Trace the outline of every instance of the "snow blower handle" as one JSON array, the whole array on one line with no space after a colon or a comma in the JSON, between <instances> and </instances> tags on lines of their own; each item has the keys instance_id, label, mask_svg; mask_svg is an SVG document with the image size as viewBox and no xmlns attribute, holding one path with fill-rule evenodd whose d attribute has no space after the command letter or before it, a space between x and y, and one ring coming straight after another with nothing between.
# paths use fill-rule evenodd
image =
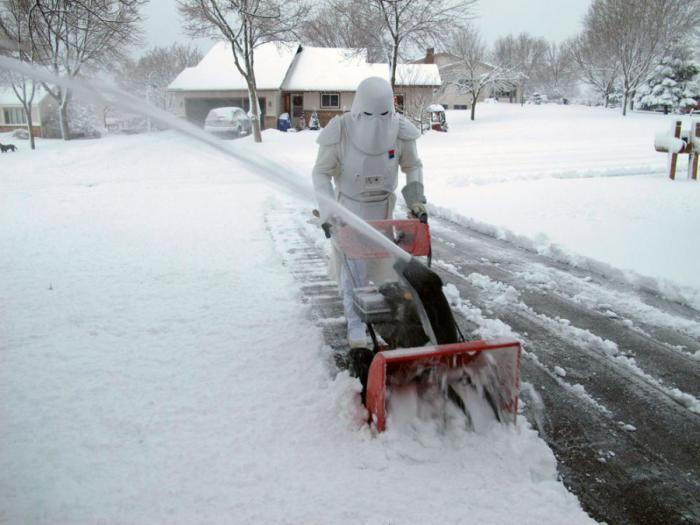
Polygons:
<instances>
[{"instance_id":1,"label":"snow blower handle","mask_svg":"<svg viewBox=\"0 0 700 525\"><path fill-rule=\"evenodd\" d=\"M331 233L332 225L328 222L324 222L321 226L327 239L330 239L332 235Z\"/></svg>"},{"instance_id":2,"label":"snow blower handle","mask_svg":"<svg viewBox=\"0 0 700 525\"><path fill-rule=\"evenodd\" d=\"M321 224L321 227L323 231L326 238L329 239L332 237L332 225L330 222L326 221ZM320 219L320 212L318 209L314 209L313 208L312 213L315 217Z\"/></svg>"},{"instance_id":3,"label":"snow blower handle","mask_svg":"<svg viewBox=\"0 0 700 525\"><path fill-rule=\"evenodd\" d=\"M412 205L410 211L412 216L418 219L421 223L426 224L428 223L428 214L424 204L418 203Z\"/></svg>"},{"instance_id":4,"label":"snow blower handle","mask_svg":"<svg viewBox=\"0 0 700 525\"><path fill-rule=\"evenodd\" d=\"M422 223L427 224L428 220L428 215L426 205L425 205L427 201L424 195L423 183L416 181L407 184L402 190L403 197L410 211L411 215L419 219Z\"/></svg>"}]
</instances>

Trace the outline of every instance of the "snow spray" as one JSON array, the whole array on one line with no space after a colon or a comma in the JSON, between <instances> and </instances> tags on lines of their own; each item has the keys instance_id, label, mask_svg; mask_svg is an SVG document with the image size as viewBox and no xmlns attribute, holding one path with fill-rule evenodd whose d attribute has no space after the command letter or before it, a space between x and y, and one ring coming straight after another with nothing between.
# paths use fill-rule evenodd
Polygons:
<instances>
[{"instance_id":1,"label":"snow spray","mask_svg":"<svg viewBox=\"0 0 700 525\"><path fill-rule=\"evenodd\" d=\"M380 245L395 257L408 262L412 257L392 241L332 198L315 192L311 184L302 181L311 179L294 173L287 167L262 156L248 148L229 145L210 135L194 125L152 105L131 94L121 90L106 82L59 76L15 59L0 56L0 67L32 79L60 86L78 93L91 102L106 105L111 105L132 113L136 113L149 117L154 121L210 146L219 151L245 164L266 181L313 205L314 198L346 223L361 232L364 236Z\"/></svg>"}]
</instances>

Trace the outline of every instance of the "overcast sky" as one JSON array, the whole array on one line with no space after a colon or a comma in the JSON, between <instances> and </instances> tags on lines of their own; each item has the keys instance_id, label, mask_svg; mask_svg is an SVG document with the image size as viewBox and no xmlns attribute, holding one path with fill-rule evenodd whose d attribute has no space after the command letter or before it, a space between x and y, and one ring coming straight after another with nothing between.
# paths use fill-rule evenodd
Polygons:
<instances>
[{"instance_id":1,"label":"overcast sky","mask_svg":"<svg viewBox=\"0 0 700 525\"><path fill-rule=\"evenodd\" d=\"M580 31L580 21L592 0L479 0L477 7L478 17L474 22L490 44L498 37L512 33L527 32L535 36L541 36L551 40L560 41ZM145 24L147 47L155 45L166 46L176 41L183 42L188 40L182 33L181 22L176 6L176 0L151 0L145 11L148 18ZM201 40L196 43L204 52L212 45L206 40Z\"/></svg>"}]
</instances>

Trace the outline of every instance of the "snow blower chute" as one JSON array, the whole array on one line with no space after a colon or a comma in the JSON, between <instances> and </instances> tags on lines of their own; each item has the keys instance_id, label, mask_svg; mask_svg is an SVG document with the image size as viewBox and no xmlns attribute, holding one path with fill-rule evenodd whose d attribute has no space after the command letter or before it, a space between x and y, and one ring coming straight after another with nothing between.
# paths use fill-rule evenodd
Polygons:
<instances>
[{"instance_id":1,"label":"snow blower chute","mask_svg":"<svg viewBox=\"0 0 700 525\"><path fill-rule=\"evenodd\" d=\"M379 286L370 286L361 282L353 291L353 307L368 328L373 344L373 349L351 349L349 353L349 367L363 382L363 397L373 423L380 432L386 428L386 402L391 395L391 389L411 382L432 383L471 420L462 394L466 385L488 403L495 417L502 422L514 421L517 412L520 372L520 342L513 340L494 340L464 341L442 289L443 284L439 276L429 268L431 257L431 243L428 223L417 220L387 220L368 223L412 256L409 260L395 259L392 277ZM348 225L339 225L333 237L349 273L348 259L363 260L370 265L382 260L390 261L393 257L377 243ZM417 257L427 257L427 267Z\"/></svg>"}]
</instances>

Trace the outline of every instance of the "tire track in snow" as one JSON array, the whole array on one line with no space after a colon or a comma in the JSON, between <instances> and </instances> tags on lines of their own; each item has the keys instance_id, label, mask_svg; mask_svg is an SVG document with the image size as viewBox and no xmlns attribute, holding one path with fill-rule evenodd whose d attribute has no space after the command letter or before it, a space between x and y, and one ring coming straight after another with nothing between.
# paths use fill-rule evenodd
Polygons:
<instances>
[{"instance_id":1,"label":"tire track in snow","mask_svg":"<svg viewBox=\"0 0 700 525\"><path fill-rule=\"evenodd\" d=\"M545 398L551 426L546 437L562 463L573 467L566 471L574 490L595 516L617 523L668 523L694 521L700 519L700 474L695 456L695 438L700 432L700 418L683 406L657 381L658 369L663 369L668 381L674 380L695 391L698 387L698 362L689 354L648 334L644 337L622 318L611 318L590 309L590 304L570 302L553 287L544 291L530 288L522 273L536 263L596 284L646 299L648 294L607 281L604 277L553 262L509 244L444 221L433 220L435 258L443 259L441 274L445 281L452 281L473 308L499 319L520 334L525 343L526 354L523 363L523 380L532 383ZM614 456L599 456L609 467L597 476L608 488L594 497L584 475L591 470L596 445L609 442L608 435L617 434ZM591 438L588 445L577 441L572 453L572 436L561 432L561 425L567 427L575 423L562 407L567 408L598 431L585 433ZM645 371L625 356L620 354L615 340L644 345ZM669 315L688 314L689 309L653 296L649 302ZM691 312L678 323L686 329L685 340L691 350L697 346ZM610 518L609 508L626 503L626 517ZM556 316L563 304L567 309L567 321ZM568 394L579 395L579 404L572 403ZM566 381L557 380L557 371L566 374ZM664 492L663 499L652 495L655 490ZM644 319L649 325L654 320L648 315ZM552 391L552 381L560 388ZM579 328L579 320L588 328Z\"/></svg>"}]
</instances>

